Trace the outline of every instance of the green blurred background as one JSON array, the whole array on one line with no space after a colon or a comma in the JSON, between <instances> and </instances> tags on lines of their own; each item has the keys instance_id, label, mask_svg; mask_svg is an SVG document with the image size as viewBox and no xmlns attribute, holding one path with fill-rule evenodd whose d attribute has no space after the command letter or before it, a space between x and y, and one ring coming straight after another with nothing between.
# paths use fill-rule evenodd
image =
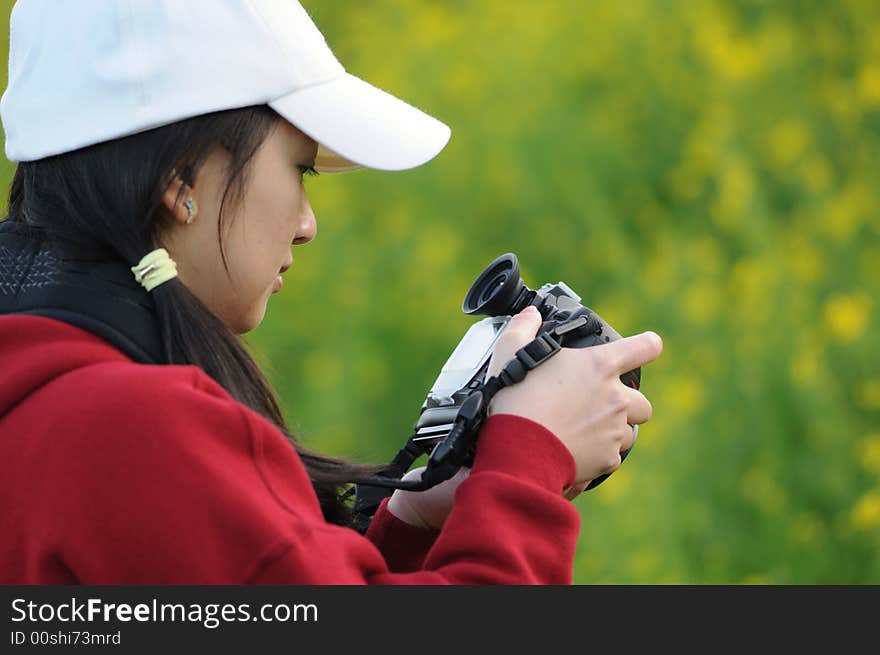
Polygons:
<instances>
[{"instance_id":1,"label":"green blurred background","mask_svg":"<svg viewBox=\"0 0 880 655\"><path fill-rule=\"evenodd\" d=\"M584 519L573 579L580 584L879 584L880 578L880 347L877 299L880 282L880 6L875 0L730 1L628 0L624 2L409 0L303 2L347 69L449 123L454 133L448 147L426 167L399 173L365 171L307 179L319 226L316 242L298 250L283 293L273 298L264 324L247 338L283 398L289 421L305 443L326 453L386 462L402 444L437 373L472 320L460 313L461 300L477 273L501 252L516 252L529 287L562 280L624 335L654 329L665 339L664 355L643 371L643 389L655 407L630 458L606 483L575 501ZM5 189L14 166L4 160L2 174Z\"/></svg>"}]
</instances>

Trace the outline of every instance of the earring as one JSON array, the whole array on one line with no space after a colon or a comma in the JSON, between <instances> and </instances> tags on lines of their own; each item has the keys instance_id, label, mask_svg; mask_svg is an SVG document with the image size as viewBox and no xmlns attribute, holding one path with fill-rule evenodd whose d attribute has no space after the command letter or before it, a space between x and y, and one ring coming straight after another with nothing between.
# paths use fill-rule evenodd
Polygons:
<instances>
[{"instance_id":1,"label":"earring","mask_svg":"<svg viewBox=\"0 0 880 655\"><path fill-rule=\"evenodd\" d=\"M185 222L187 225L191 224L198 210L194 199L190 196L184 203L188 213L188 215Z\"/></svg>"}]
</instances>

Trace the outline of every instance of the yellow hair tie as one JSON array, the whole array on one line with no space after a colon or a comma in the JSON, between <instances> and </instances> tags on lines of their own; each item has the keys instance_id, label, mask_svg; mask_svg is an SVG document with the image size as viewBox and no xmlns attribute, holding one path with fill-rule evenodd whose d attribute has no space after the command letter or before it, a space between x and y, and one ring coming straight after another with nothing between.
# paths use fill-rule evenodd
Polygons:
<instances>
[{"instance_id":1,"label":"yellow hair tie","mask_svg":"<svg viewBox=\"0 0 880 655\"><path fill-rule=\"evenodd\" d=\"M145 287L146 291L150 291L157 286L177 276L177 271L176 264L169 256L167 251L163 248L159 248L149 253L143 257L137 265L131 268L136 280Z\"/></svg>"}]
</instances>

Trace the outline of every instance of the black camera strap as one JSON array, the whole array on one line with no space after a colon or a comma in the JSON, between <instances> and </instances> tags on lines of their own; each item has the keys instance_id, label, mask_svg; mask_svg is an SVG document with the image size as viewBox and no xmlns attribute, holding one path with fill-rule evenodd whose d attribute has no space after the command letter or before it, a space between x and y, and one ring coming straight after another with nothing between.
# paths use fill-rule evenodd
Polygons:
<instances>
[{"instance_id":1,"label":"black camera strap","mask_svg":"<svg viewBox=\"0 0 880 655\"><path fill-rule=\"evenodd\" d=\"M460 468L465 465L473 455L479 430L485 420L488 407L495 395L502 389L522 381L529 371L542 364L562 349L563 335L583 328L591 321L588 317L580 316L538 336L519 350L497 375L480 382L472 382L472 391L462 404L447 436L435 446L420 480L404 481L400 479L424 451L414 443L414 433L381 475L356 481L356 496L354 510L357 523L364 530L383 499L391 495L394 489L424 491L453 477Z\"/></svg>"}]
</instances>

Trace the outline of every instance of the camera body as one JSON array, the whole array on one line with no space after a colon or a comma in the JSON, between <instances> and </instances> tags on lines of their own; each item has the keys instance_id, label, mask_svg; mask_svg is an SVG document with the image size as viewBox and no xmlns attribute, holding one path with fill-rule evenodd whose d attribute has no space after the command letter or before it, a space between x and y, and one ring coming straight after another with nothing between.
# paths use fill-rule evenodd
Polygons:
<instances>
[{"instance_id":1,"label":"camera body","mask_svg":"<svg viewBox=\"0 0 880 655\"><path fill-rule=\"evenodd\" d=\"M412 442L429 454L448 436L462 405L472 392L485 381L490 360L499 336L513 316L529 305L535 305L543 319L538 335L548 333L557 327L583 317L580 325L561 336L561 346L572 348L581 348L604 344L622 338L617 332L592 310L581 304L581 297L563 282L549 283L534 291L522 282L517 257L512 253L505 253L491 262L478 277L464 298L462 310L465 314L487 316L471 326L447 360L427 395L414 428ZM621 375L621 382L638 390L641 381L640 368ZM588 488L592 488L605 479L608 475L595 479ZM469 465L474 457L472 451L465 465Z\"/></svg>"}]
</instances>

